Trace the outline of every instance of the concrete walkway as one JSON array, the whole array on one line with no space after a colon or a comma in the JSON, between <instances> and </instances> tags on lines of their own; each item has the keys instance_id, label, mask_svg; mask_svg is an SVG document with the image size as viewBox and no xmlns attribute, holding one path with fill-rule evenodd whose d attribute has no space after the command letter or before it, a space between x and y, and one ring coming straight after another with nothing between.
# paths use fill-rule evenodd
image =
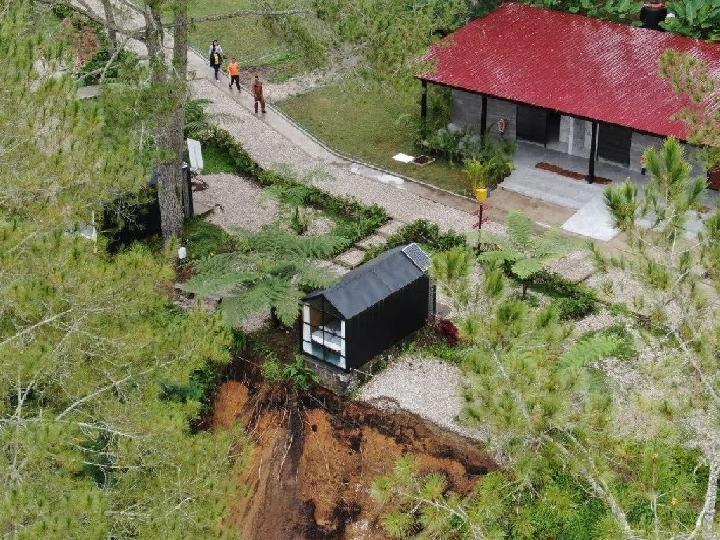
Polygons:
<instances>
[{"instance_id":1,"label":"concrete walkway","mask_svg":"<svg viewBox=\"0 0 720 540\"><path fill-rule=\"evenodd\" d=\"M611 217L604 203L603 193L605 186L600 184L589 184L581 180L572 179L556 173L536 168L536 163L547 162L577 173L586 174L588 165L586 158L546 149L531 143L518 142L514 161L515 167L514 171L502 184L503 189L571 209L575 212L561 225L562 229L572 233L608 242L620 232L612 226ZM648 179L638 173L623 167L599 161L596 165L596 176L617 183L630 179L637 183L644 184Z\"/></svg>"},{"instance_id":2,"label":"concrete walkway","mask_svg":"<svg viewBox=\"0 0 720 540\"><path fill-rule=\"evenodd\" d=\"M471 215L474 204L459 197L446 196L444 201L439 201L435 191L369 167L333 155L280 115L271 109L265 115L253 113L253 102L247 90L239 92L230 89L223 78L219 83L208 77L209 69L197 70L207 74L190 82L192 96L209 100L208 112L217 125L227 130L263 168L287 168L300 175L321 171L329 176L329 180L322 182L321 189L334 194L354 197L367 204L377 204L385 208L393 219L405 223L421 218L437 223L441 229L466 230L472 228L476 218Z\"/></svg>"}]
</instances>

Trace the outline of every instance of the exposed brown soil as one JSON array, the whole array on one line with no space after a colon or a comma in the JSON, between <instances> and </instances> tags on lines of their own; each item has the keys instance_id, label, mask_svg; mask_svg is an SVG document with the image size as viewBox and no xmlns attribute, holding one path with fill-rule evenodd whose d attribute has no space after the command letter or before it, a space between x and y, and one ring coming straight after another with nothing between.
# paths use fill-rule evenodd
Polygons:
<instances>
[{"instance_id":1,"label":"exposed brown soil","mask_svg":"<svg viewBox=\"0 0 720 540\"><path fill-rule=\"evenodd\" d=\"M409 413L387 413L365 403L348 401L319 388L309 396L298 397L285 389L259 384L245 374L245 381L230 380L219 389L214 408L213 425L216 430L242 421L255 444L248 463L237 481L247 488L248 495L231 502L228 521L239 528L241 536L247 540L336 539L387 539L379 522L377 509L370 496L369 489L374 478L391 470L398 458L408 452L416 457L421 473L436 471L445 474L453 491L468 494L480 477L497 466L475 442L444 431Z\"/></svg>"},{"instance_id":2,"label":"exposed brown soil","mask_svg":"<svg viewBox=\"0 0 720 540\"><path fill-rule=\"evenodd\" d=\"M536 168L554 173L574 180L583 181L588 181L589 175L580 173L563 168L556 165L545 162L540 162L535 165ZM611 184L612 180L603 177L596 176L592 182L603 185Z\"/></svg>"}]
</instances>

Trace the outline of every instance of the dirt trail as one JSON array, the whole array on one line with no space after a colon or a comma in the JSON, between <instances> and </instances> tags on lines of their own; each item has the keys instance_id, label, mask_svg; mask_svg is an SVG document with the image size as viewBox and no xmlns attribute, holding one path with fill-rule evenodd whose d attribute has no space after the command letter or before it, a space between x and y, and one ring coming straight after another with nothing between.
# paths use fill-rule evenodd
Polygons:
<instances>
[{"instance_id":1,"label":"dirt trail","mask_svg":"<svg viewBox=\"0 0 720 540\"><path fill-rule=\"evenodd\" d=\"M469 493L478 478L497 466L473 441L444 431L409 413L386 413L366 403L347 401L321 389L299 402L266 387L254 388L252 383L229 381L220 388L215 405L213 423L216 429L241 421L256 444L249 462L237 481L248 488L248 495L232 501L229 520L238 527L246 540L341 539L365 540L386 539L368 491L374 478L389 471L401 455L411 453L417 458L421 472L439 471L447 476L451 489L462 494Z\"/></svg>"}]
</instances>

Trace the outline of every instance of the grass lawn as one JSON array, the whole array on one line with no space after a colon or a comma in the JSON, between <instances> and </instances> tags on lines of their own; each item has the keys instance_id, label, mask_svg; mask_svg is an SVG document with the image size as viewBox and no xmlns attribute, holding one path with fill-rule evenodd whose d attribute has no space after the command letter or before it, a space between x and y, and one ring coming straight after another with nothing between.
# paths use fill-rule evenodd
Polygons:
<instances>
[{"instance_id":1,"label":"grass lawn","mask_svg":"<svg viewBox=\"0 0 720 540\"><path fill-rule=\"evenodd\" d=\"M326 143L340 151L386 169L406 175L457 193L469 193L467 181L460 165L438 162L423 166L398 163L391 157L400 152L413 155L419 153L414 144L417 133L417 126L409 120L419 115L419 90L411 95L399 96L395 100L382 99L371 93L359 91L354 87L341 84L322 87L309 93L291 98L279 104L282 110Z\"/></svg>"},{"instance_id":2,"label":"grass lawn","mask_svg":"<svg viewBox=\"0 0 720 540\"><path fill-rule=\"evenodd\" d=\"M199 23L190 31L190 43L203 54L207 53L213 39L217 39L222 46L227 58L235 55L242 68L261 67L267 68L264 75L276 81L283 80L307 71L308 62L304 54L285 40L271 31L261 20L255 17L242 17L226 20ZM190 3L190 17L201 17L243 10L258 10L261 4L253 0L217 0L213 2L202 0L196 0ZM300 0L301 6L307 0Z\"/></svg>"}]
</instances>

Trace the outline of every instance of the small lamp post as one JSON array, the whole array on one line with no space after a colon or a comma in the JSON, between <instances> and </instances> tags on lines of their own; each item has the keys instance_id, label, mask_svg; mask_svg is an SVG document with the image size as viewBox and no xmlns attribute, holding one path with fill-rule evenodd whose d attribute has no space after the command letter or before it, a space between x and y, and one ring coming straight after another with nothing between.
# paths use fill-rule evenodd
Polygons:
<instances>
[{"instance_id":1,"label":"small lamp post","mask_svg":"<svg viewBox=\"0 0 720 540\"><path fill-rule=\"evenodd\" d=\"M484 204L487 199L488 193L487 188L483 187L475 187L475 197L479 204L479 208L477 212L479 218L478 220L477 229L480 230L482 226L483 220L483 214Z\"/></svg>"}]
</instances>

